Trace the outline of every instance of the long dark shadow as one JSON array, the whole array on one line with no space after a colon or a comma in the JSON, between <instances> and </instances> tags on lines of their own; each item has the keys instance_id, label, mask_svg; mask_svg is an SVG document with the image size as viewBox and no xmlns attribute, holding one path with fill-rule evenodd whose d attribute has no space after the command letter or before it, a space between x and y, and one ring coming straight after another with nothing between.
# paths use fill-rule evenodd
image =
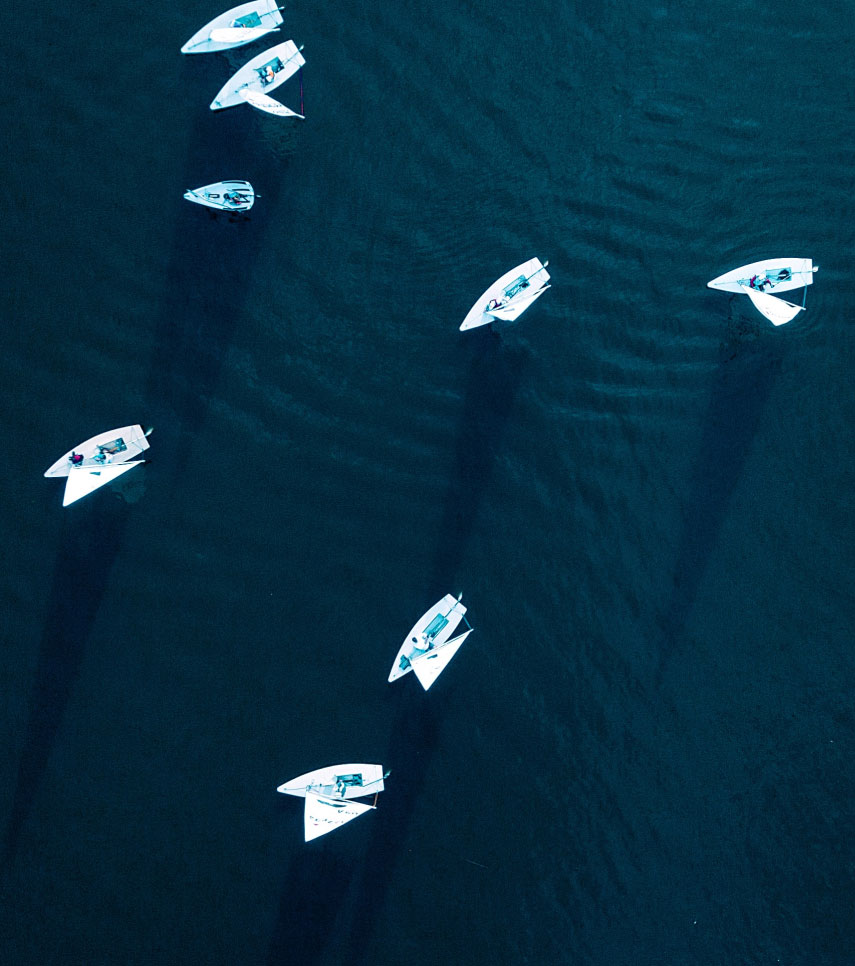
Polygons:
<instances>
[{"instance_id":1,"label":"long dark shadow","mask_svg":"<svg viewBox=\"0 0 855 966\"><path fill-rule=\"evenodd\" d=\"M162 462L169 462L173 482L184 471L189 442L207 417L209 396L219 383L228 351L245 307L254 263L262 250L271 223L275 223L279 198L288 167L266 150L258 150L258 124L277 124L275 119L259 116L253 109L240 107L216 114L202 112L195 125L185 169L207 173L186 176L194 188L206 180L217 180L212 171L237 171L254 185L260 197L248 213L215 212L181 199L181 191L176 191L178 209L169 268L164 281L161 309L154 323L155 345L147 386L152 421L165 430L157 436ZM283 138L298 138L296 130L283 128Z\"/></svg>"},{"instance_id":2,"label":"long dark shadow","mask_svg":"<svg viewBox=\"0 0 855 966\"><path fill-rule=\"evenodd\" d=\"M740 478L783 358L783 347L745 323L735 319L731 324L732 336L720 347L720 361L714 377L709 406L696 459L690 476L689 495L683 511L684 522L677 554L671 591L661 615L662 639L657 677L659 681L666 665L680 648L686 624L728 508L733 491Z\"/></svg>"},{"instance_id":3,"label":"long dark shadow","mask_svg":"<svg viewBox=\"0 0 855 966\"><path fill-rule=\"evenodd\" d=\"M461 559L467 547L500 447L529 356L512 331L504 334L487 331L465 341L463 351L471 353L463 405L456 440L456 464L446 494L440 540L435 552L425 598L426 607L444 594L454 591ZM410 688L399 687L385 763L393 770L388 798L366 854L371 857L361 867L346 954L351 964L365 963L376 922L386 904L394 869L400 858L400 851L437 747L439 715L443 699L441 693L424 694L413 680L403 681Z\"/></svg>"},{"instance_id":4,"label":"long dark shadow","mask_svg":"<svg viewBox=\"0 0 855 966\"><path fill-rule=\"evenodd\" d=\"M509 333L499 334L488 330L470 333L460 349L470 355L464 399L456 436L454 473L447 488L440 531L442 538L437 545L430 574L428 598L433 594L438 597L453 590L449 585L458 573L461 558L468 544L502 441L520 383L530 357L529 349L519 343L512 328Z\"/></svg>"},{"instance_id":5,"label":"long dark shadow","mask_svg":"<svg viewBox=\"0 0 855 966\"><path fill-rule=\"evenodd\" d=\"M122 542L130 505L100 492L97 497L65 509L62 521L62 533L53 576L49 605L38 653L38 660L29 700L29 711L9 820L4 840L3 865L6 870L14 861L22 831L43 779L70 698L84 659L85 647L106 588L112 566Z\"/></svg>"},{"instance_id":6,"label":"long dark shadow","mask_svg":"<svg viewBox=\"0 0 855 966\"><path fill-rule=\"evenodd\" d=\"M352 864L336 850L337 841L324 838L304 845L294 857L286 871L275 926L268 945L267 966L289 966L295 962L304 966L318 966L332 937L335 921L345 901L353 875ZM291 813L297 801L290 798L285 804ZM368 820L373 816L367 816L362 820Z\"/></svg>"}]
</instances>

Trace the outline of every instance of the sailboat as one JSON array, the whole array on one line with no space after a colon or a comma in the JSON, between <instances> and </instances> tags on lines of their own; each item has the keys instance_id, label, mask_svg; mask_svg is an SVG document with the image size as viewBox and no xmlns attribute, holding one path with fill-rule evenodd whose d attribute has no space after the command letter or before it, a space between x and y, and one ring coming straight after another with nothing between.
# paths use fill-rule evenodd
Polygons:
<instances>
[{"instance_id":1,"label":"sailboat","mask_svg":"<svg viewBox=\"0 0 855 966\"><path fill-rule=\"evenodd\" d=\"M295 74L305 64L305 60L292 39L259 54L238 70L219 92L209 108L214 111L246 103L264 112L282 116L292 116L304 119L303 115L291 110L270 96L271 92Z\"/></svg>"},{"instance_id":2,"label":"sailboat","mask_svg":"<svg viewBox=\"0 0 855 966\"><path fill-rule=\"evenodd\" d=\"M775 258L758 261L727 272L707 283L710 288L747 295L758 310L776 326L789 322L800 312L805 310L807 286L813 283L813 275L819 270L809 258ZM803 287L804 291L803 304L799 305L778 297L782 293Z\"/></svg>"},{"instance_id":3,"label":"sailboat","mask_svg":"<svg viewBox=\"0 0 855 966\"><path fill-rule=\"evenodd\" d=\"M71 504L144 462L132 459L149 448L148 437L152 430L143 431L141 425L134 425L104 432L80 444L62 456L44 473L45 477L67 477L63 506Z\"/></svg>"},{"instance_id":4,"label":"sailboat","mask_svg":"<svg viewBox=\"0 0 855 966\"><path fill-rule=\"evenodd\" d=\"M410 672L414 672L425 691L430 688L457 652L472 630L465 616L467 609L461 602L462 594L456 599L449 593L421 616L405 639L397 654L388 678L390 683ZM456 638L450 637L463 619L468 629Z\"/></svg>"},{"instance_id":5,"label":"sailboat","mask_svg":"<svg viewBox=\"0 0 855 966\"><path fill-rule=\"evenodd\" d=\"M280 11L274 0L252 0L220 14L194 34L181 49L181 53L188 54L222 51L247 44L278 29L283 20Z\"/></svg>"},{"instance_id":6,"label":"sailboat","mask_svg":"<svg viewBox=\"0 0 855 966\"><path fill-rule=\"evenodd\" d=\"M183 196L186 200L217 210L234 211L246 211L252 208L256 197L252 186L248 181L236 180L228 180L207 185L194 189L188 189Z\"/></svg>"},{"instance_id":7,"label":"sailboat","mask_svg":"<svg viewBox=\"0 0 855 966\"><path fill-rule=\"evenodd\" d=\"M550 287L549 282L550 276L546 269L549 261L542 263L539 258L532 258L506 273L489 287L472 307L459 328L462 331L488 324L496 320L514 321L525 311Z\"/></svg>"},{"instance_id":8,"label":"sailboat","mask_svg":"<svg viewBox=\"0 0 855 966\"><path fill-rule=\"evenodd\" d=\"M279 793L305 798L304 817L304 833L306 842L332 831L376 807L377 796L384 788L384 781L389 773L383 771L382 765L370 764L342 764L317 769L299 776L277 787ZM370 805L354 800L374 795L374 803Z\"/></svg>"}]
</instances>

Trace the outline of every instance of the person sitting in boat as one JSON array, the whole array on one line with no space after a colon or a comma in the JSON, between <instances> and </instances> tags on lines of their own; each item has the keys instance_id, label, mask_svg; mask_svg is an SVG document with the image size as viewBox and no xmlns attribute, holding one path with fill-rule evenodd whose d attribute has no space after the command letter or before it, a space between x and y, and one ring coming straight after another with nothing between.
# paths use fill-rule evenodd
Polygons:
<instances>
[{"instance_id":1,"label":"person sitting in boat","mask_svg":"<svg viewBox=\"0 0 855 966\"><path fill-rule=\"evenodd\" d=\"M770 280L768 277L764 277L761 281L757 282L758 275L754 274L749 281L749 287L758 290L762 292L766 285L770 284Z\"/></svg>"},{"instance_id":2,"label":"person sitting in boat","mask_svg":"<svg viewBox=\"0 0 855 966\"><path fill-rule=\"evenodd\" d=\"M270 84L274 80L275 74L274 67L270 64L266 64L263 68L259 69L259 72L262 85Z\"/></svg>"},{"instance_id":3,"label":"person sitting in boat","mask_svg":"<svg viewBox=\"0 0 855 966\"><path fill-rule=\"evenodd\" d=\"M487 308L489 312L490 311L500 308L502 306L502 302L494 297L488 304Z\"/></svg>"},{"instance_id":4,"label":"person sitting in boat","mask_svg":"<svg viewBox=\"0 0 855 966\"><path fill-rule=\"evenodd\" d=\"M77 454L73 451L69 458L72 465L80 465L83 461L85 457L81 454Z\"/></svg>"}]
</instances>

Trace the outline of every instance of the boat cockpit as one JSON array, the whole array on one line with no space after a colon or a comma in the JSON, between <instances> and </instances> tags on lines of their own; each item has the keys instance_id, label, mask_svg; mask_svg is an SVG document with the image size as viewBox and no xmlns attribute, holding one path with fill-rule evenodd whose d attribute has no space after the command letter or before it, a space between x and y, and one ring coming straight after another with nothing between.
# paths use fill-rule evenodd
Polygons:
<instances>
[{"instance_id":1,"label":"boat cockpit","mask_svg":"<svg viewBox=\"0 0 855 966\"><path fill-rule=\"evenodd\" d=\"M263 86L269 85L274 80L276 73L282 70L284 65L279 57L276 57L264 65L256 69Z\"/></svg>"},{"instance_id":2,"label":"boat cockpit","mask_svg":"<svg viewBox=\"0 0 855 966\"><path fill-rule=\"evenodd\" d=\"M253 12L244 16L237 18L231 22L231 27L242 28L252 28L262 26L260 17L258 13L254 11Z\"/></svg>"},{"instance_id":3,"label":"boat cockpit","mask_svg":"<svg viewBox=\"0 0 855 966\"><path fill-rule=\"evenodd\" d=\"M437 615L431 622L422 634L423 641L430 643L442 630L449 622L448 617L444 615Z\"/></svg>"},{"instance_id":4,"label":"boat cockpit","mask_svg":"<svg viewBox=\"0 0 855 966\"><path fill-rule=\"evenodd\" d=\"M770 289L783 282L789 282L792 278L792 270L786 267L776 269L768 270L761 276L758 274L753 275L750 279L743 279L739 283L747 287L761 292L766 290L767 286Z\"/></svg>"}]
</instances>

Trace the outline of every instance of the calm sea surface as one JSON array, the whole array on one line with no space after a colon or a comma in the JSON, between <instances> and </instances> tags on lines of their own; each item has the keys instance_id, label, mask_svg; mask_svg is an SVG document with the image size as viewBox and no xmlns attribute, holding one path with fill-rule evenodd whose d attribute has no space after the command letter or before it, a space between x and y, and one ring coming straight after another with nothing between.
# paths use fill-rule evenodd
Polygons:
<instances>
[{"instance_id":1,"label":"calm sea surface","mask_svg":"<svg viewBox=\"0 0 855 966\"><path fill-rule=\"evenodd\" d=\"M207 106L228 76L264 46L182 58L179 46L219 10L209 2L117 3L34 6L22 14L5 46L3 284L2 687L0 962L12 964L166 964L702 966L851 966L855 961L853 533L855 16L851 3L496 2L295 3L276 39L305 44L305 123ZM313 767L345 761L380 762L392 772L376 813L306 846L300 801L276 795L276 785ZM138 421L155 427L148 464L70 509L43 470L69 447L105 429ZM820 267L803 316L775 330L744 300L706 289L705 281L737 265L772 255L812 257ZM404 632L442 594L463 592L475 632L429 695L410 676L391 687L385 679ZM535 255L549 260L554 286L515 327L461 334L456 329L477 295L509 268ZM248 218L215 217L182 199L183 190L223 178L248 178L261 196ZM296 77L276 97L299 109Z\"/></svg>"}]
</instances>

